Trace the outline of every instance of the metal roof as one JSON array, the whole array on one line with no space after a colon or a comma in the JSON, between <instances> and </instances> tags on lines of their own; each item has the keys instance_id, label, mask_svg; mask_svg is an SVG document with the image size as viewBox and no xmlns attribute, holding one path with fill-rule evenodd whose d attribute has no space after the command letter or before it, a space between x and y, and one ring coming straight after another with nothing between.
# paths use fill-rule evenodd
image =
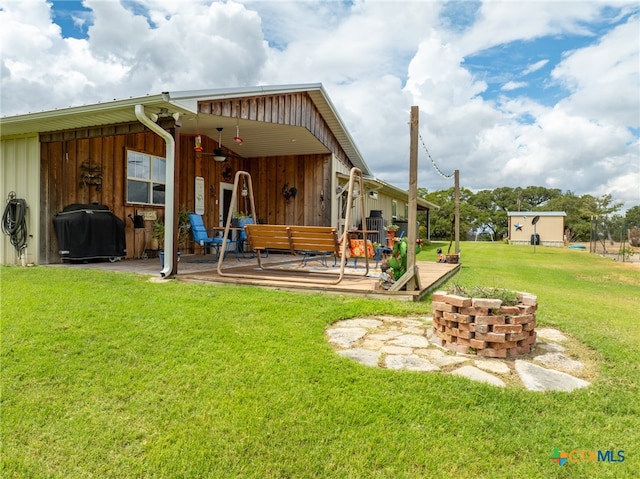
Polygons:
<instances>
[{"instance_id":1,"label":"metal roof","mask_svg":"<svg viewBox=\"0 0 640 479\"><path fill-rule=\"evenodd\" d=\"M306 128L226 117L197 114L197 106L199 101L306 92L353 165L361 169L364 174L369 174L369 169L321 83L293 85L269 86L167 92L100 103L5 117L0 118L0 134L4 137L51 132L131 122L137 122L134 110L136 104L144 105L147 113L180 113L183 118L181 132L189 134L200 133L218 141L217 127L223 128L221 144L240 156L250 157L328 153L328 149ZM236 125L240 128L241 136L246 139L241 147L232 140L236 133Z\"/></svg>"},{"instance_id":2,"label":"metal roof","mask_svg":"<svg viewBox=\"0 0 640 479\"><path fill-rule=\"evenodd\" d=\"M404 190L377 178L369 177L364 177L363 179L365 186L372 190L379 191L386 194L388 196L401 199L404 201L408 201L408 190ZM437 211L441 207L418 196L416 199L418 210L432 209ZM349 180L349 175L342 173L337 173L338 177L344 180Z\"/></svg>"},{"instance_id":3,"label":"metal roof","mask_svg":"<svg viewBox=\"0 0 640 479\"><path fill-rule=\"evenodd\" d=\"M520 211L516 212L507 212L508 217L513 216L542 216L546 217L559 216L567 216L566 212L558 211Z\"/></svg>"}]
</instances>

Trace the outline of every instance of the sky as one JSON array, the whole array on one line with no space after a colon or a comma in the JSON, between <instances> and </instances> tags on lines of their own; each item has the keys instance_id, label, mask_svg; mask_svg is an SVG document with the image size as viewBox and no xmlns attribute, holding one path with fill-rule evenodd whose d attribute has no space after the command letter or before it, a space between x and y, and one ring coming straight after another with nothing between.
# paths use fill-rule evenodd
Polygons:
<instances>
[{"instance_id":1,"label":"sky","mask_svg":"<svg viewBox=\"0 0 640 479\"><path fill-rule=\"evenodd\" d=\"M287 84L322 83L343 122L374 176L404 189L408 188L410 107L419 107L418 186L432 192L453 187L453 170L459 170L461 187L476 191L501 187L541 186L600 197L608 193L626 209L640 204L640 2L616 1L326 1L86 0L80 1L0 0L1 117L170 91Z\"/></svg>"}]
</instances>

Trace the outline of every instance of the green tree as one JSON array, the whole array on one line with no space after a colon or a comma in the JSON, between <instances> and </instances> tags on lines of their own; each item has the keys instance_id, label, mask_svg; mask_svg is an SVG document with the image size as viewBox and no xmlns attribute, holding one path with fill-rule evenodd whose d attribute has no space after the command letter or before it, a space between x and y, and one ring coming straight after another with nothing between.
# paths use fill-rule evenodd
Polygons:
<instances>
[{"instance_id":1,"label":"green tree","mask_svg":"<svg viewBox=\"0 0 640 479\"><path fill-rule=\"evenodd\" d=\"M610 194L606 194L601 197L592 199L586 206L584 213L589 215L591 222L591 228L590 241L599 241L606 252L606 244L607 240L612 240L616 234L615 228L620 224L614 219L614 213L621 209L623 204L619 202L615 202Z\"/></svg>"},{"instance_id":2,"label":"green tree","mask_svg":"<svg viewBox=\"0 0 640 479\"><path fill-rule=\"evenodd\" d=\"M526 204L529 210L534 211L554 211L544 206L546 206L548 202L562 195L561 190L537 186L529 186L521 190L521 201ZM525 208L521 209L525 211Z\"/></svg>"},{"instance_id":3,"label":"green tree","mask_svg":"<svg viewBox=\"0 0 640 479\"><path fill-rule=\"evenodd\" d=\"M494 240L501 234L500 230L506 228L506 222L501 220L501 212L506 219L506 212L497 203L497 199L495 191L489 190L482 190L469 200L476 210L476 219L473 225L475 232L483 230L490 231ZM498 195L503 194L507 197L510 193L502 188Z\"/></svg>"},{"instance_id":4,"label":"green tree","mask_svg":"<svg viewBox=\"0 0 640 479\"><path fill-rule=\"evenodd\" d=\"M590 228L591 221L589 211L589 206L595 199L588 195L579 197L570 191L558 196L550 199L545 206L551 211L564 211L567 215L565 219L565 230L567 230L567 239L574 241L588 241L590 236Z\"/></svg>"},{"instance_id":5,"label":"green tree","mask_svg":"<svg viewBox=\"0 0 640 479\"><path fill-rule=\"evenodd\" d=\"M455 192L453 186L447 190L442 190L426 194L423 198L441 207L437 212L432 212L431 219L431 238L443 240L451 238L451 227L455 212ZM478 212L469 202L474 195L470 190L461 188L460 193L460 235L462 240L467 239L469 233L473 228L473 224L476 220Z\"/></svg>"},{"instance_id":6,"label":"green tree","mask_svg":"<svg viewBox=\"0 0 640 479\"><path fill-rule=\"evenodd\" d=\"M625 217L626 224L627 228L638 227L640 228L640 206L633 206L626 212Z\"/></svg>"}]
</instances>

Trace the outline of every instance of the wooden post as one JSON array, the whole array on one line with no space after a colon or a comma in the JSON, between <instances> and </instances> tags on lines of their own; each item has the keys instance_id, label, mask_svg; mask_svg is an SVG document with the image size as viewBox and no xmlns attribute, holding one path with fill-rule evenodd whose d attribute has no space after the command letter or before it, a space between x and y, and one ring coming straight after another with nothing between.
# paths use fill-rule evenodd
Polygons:
<instances>
[{"instance_id":1,"label":"wooden post","mask_svg":"<svg viewBox=\"0 0 640 479\"><path fill-rule=\"evenodd\" d=\"M459 170L455 170L454 174L455 208L455 253L460 254L459 240L460 232L460 201L459 178Z\"/></svg>"},{"instance_id":2,"label":"wooden post","mask_svg":"<svg viewBox=\"0 0 640 479\"><path fill-rule=\"evenodd\" d=\"M413 291L421 288L420 280L416 263L416 254L415 250L416 246L417 232L416 224L417 218L417 159L419 128L419 110L418 106L411 106L410 131L410 150L409 173L409 189L408 193L409 207L407 237L407 270L405 274L394 283L390 290L397 291L406 285L406 291Z\"/></svg>"}]
</instances>

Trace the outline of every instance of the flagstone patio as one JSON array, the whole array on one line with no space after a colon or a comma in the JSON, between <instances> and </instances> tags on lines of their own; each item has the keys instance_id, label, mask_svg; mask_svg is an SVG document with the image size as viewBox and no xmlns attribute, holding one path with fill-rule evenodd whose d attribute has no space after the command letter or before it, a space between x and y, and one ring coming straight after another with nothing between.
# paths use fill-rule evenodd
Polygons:
<instances>
[{"instance_id":1,"label":"flagstone patio","mask_svg":"<svg viewBox=\"0 0 640 479\"><path fill-rule=\"evenodd\" d=\"M439 345L433 330L431 316L405 318L386 316L371 318L355 318L336 322L327 329L327 339L339 354L371 367L420 372L440 372L459 376L498 387L522 387L532 391L568 391L589 386L590 382L585 379L588 369L584 363L573 359L570 339L556 329L543 328L538 331L538 343L533 352L518 359L481 359L476 356L453 352Z\"/></svg>"}]
</instances>

